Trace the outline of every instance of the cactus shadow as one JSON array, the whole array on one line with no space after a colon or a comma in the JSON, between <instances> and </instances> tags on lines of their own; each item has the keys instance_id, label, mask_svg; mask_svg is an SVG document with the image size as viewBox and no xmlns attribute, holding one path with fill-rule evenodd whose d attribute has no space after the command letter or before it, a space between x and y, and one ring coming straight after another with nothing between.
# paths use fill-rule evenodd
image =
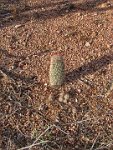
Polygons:
<instances>
[{"instance_id":1,"label":"cactus shadow","mask_svg":"<svg viewBox=\"0 0 113 150\"><path fill-rule=\"evenodd\" d=\"M105 67L113 62L113 53L109 55L104 55L103 57L95 59L96 60L93 60L90 62L86 64L85 64L82 66L78 68L73 70L70 72L66 74L66 83L69 83L81 78L82 77L83 77L89 74L92 74L101 69L104 67Z\"/></svg>"},{"instance_id":2,"label":"cactus shadow","mask_svg":"<svg viewBox=\"0 0 113 150\"><path fill-rule=\"evenodd\" d=\"M77 3L77 1L75 0L66 1L62 1L60 2L56 0L57 1L51 1L50 3L42 4L37 4L34 6L29 6L25 4L26 5L22 8L17 8L16 10L17 14L14 16L12 15L12 11L7 9L5 10L0 10L0 28L14 24L23 23L25 23L33 19L34 20L39 20L37 21L44 20L55 18L66 15L67 14L71 13L84 12L84 11L89 12L93 12L106 11L112 9L113 9L113 6L111 5L106 6L103 8L98 8L98 6L104 3L108 2L108 0L98 0L86 1L81 3ZM40 10L43 8L44 8L44 10ZM19 1L18 2L19 4Z\"/></svg>"}]
</instances>

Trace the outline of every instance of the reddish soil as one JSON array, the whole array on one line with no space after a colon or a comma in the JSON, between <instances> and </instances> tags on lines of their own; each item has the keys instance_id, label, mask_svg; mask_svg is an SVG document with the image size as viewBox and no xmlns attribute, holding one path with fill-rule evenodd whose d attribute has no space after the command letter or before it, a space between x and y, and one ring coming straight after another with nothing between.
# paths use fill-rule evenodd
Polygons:
<instances>
[{"instance_id":1,"label":"reddish soil","mask_svg":"<svg viewBox=\"0 0 113 150\"><path fill-rule=\"evenodd\" d=\"M39 150L113 150L113 76L113 0L30 0L24 1L20 0L16 1L7 0L0 2L0 150L23 150L21 149ZM65 65L65 72L66 76L64 84L58 89L52 89L49 85L49 70L50 60L52 53L58 53L61 52L63 56Z\"/></svg>"}]
</instances>

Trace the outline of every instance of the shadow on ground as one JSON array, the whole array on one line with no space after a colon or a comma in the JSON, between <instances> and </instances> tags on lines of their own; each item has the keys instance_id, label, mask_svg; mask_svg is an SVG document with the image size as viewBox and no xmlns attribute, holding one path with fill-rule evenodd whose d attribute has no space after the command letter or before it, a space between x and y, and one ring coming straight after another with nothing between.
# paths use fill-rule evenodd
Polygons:
<instances>
[{"instance_id":1,"label":"shadow on ground","mask_svg":"<svg viewBox=\"0 0 113 150\"><path fill-rule=\"evenodd\" d=\"M8 51L4 49L0 49L0 57L1 59L3 55L4 57L4 59L2 60L6 61L5 58L8 58L8 60L12 59L13 61L13 69L12 70L8 70L7 66L2 64L0 64L0 71L1 71L8 76L13 79L18 81L19 80L23 81L24 82L29 83L36 82L37 81L37 77L33 75L29 77L26 77L20 74L17 74L15 71L15 69L19 67L19 63L27 61L26 60L24 56L17 56L8 52Z\"/></svg>"},{"instance_id":2,"label":"shadow on ground","mask_svg":"<svg viewBox=\"0 0 113 150\"><path fill-rule=\"evenodd\" d=\"M78 68L77 68L66 74L66 83L72 82L85 76L85 75L92 74L101 69L104 67L105 67L113 62L113 52L112 54L106 55L100 58L95 59L88 63ZM15 80L21 80L28 83L32 82L37 80L37 77L35 76L27 77L17 74L10 70L6 69L6 67L1 65L0 66L0 70L4 73L11 78L13 78ZM16 59L16 62L18 63L22 61L25 61L25 57L17 56L14 55L9 53L7 50L0 49L0 50L4 55L10 59L11 58L12 60L12 58ZM18 64L15 64L17 65L16 68L17 66L18 68ZM40 54L39 52L39 56L41 56Z\"/></svg>"},{"instance_id":3,"label":"shadow on ground","mask_svg":"<svg viewBox=\"0 0 113 150\"><path fill-rule=\"evenodd\" d=\"M81 79L79 78L86 76L84 75L92 74L106 66L112 63L113 61L113 52L112 54L103 56L103 57L93 60L90 62L86 64L85 64L82 66L78 68L73 70L70 72L66 74L66 83L73 82L74 80Z\"/></svg>"},{"instance_id":4,"label":"shadow on ground","mask_svg":"<svg viewBox=\"0 0 113 150\"><path fill-rule=\"evenodd\" d=\"M63 16L70 13L75 13L84 11L87 12L93 12L106 11L112 9L113 9L113 6L109 4L108 6L106 3L105 7L99 8L98 6L100 5L108 2L108 0L93 0L88 2L78 3L78 1L72 0L68 1L64 1L58 2L59 1L54 1L50 3L44 4L38 4L32 7L29 6L25 4L23 4L24 6L19 8L18 6L16 9L16 6L11 9L6 8L2 10L1 8L0 13L0 27L4 27L9 25L21 23L24 23L31 20L31 19L38 20L44 20L49 19L56 18L60 16ZM19 5L19 0L18 3Z\"/></svg>"}]
</instances>

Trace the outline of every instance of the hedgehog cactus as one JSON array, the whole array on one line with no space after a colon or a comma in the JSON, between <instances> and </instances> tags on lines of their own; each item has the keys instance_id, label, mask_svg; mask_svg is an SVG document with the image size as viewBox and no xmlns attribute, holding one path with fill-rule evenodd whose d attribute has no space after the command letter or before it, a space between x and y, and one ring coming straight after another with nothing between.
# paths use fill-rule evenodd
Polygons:
<instances>
[{"instance_id":1,"label":"hedgehog cactus","mask_svg":"<svg viewBox=\"0 0 113 150\"><path fill-rule=\"evenodd\" d=\"M64 66L63 57L62 56L58 54L55 54L51 56L50 67L49 74L50 86L53 87L58 87L62 85L64 81L65 72L64 71Z\"/></svg>"}]
</instances>

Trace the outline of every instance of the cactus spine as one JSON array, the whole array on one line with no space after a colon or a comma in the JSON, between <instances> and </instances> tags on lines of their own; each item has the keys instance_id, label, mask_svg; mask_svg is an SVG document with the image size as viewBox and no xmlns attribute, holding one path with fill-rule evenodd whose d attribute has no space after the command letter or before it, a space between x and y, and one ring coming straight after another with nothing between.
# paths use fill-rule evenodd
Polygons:
<instances>
[{"instance_id":1,"label":"cactus spine","mask_svg":"<svg viewBox=\"0 0 113 150\"><path fill-rule=\"evenodd\" d=\"M53 87L58 87L62 85L64 81L65 72L64 71L64 66L63 57L57 54L56 54L52 56L51 55L50 67L49 74L50 86Z\"/></svg>"}]
</instances>

